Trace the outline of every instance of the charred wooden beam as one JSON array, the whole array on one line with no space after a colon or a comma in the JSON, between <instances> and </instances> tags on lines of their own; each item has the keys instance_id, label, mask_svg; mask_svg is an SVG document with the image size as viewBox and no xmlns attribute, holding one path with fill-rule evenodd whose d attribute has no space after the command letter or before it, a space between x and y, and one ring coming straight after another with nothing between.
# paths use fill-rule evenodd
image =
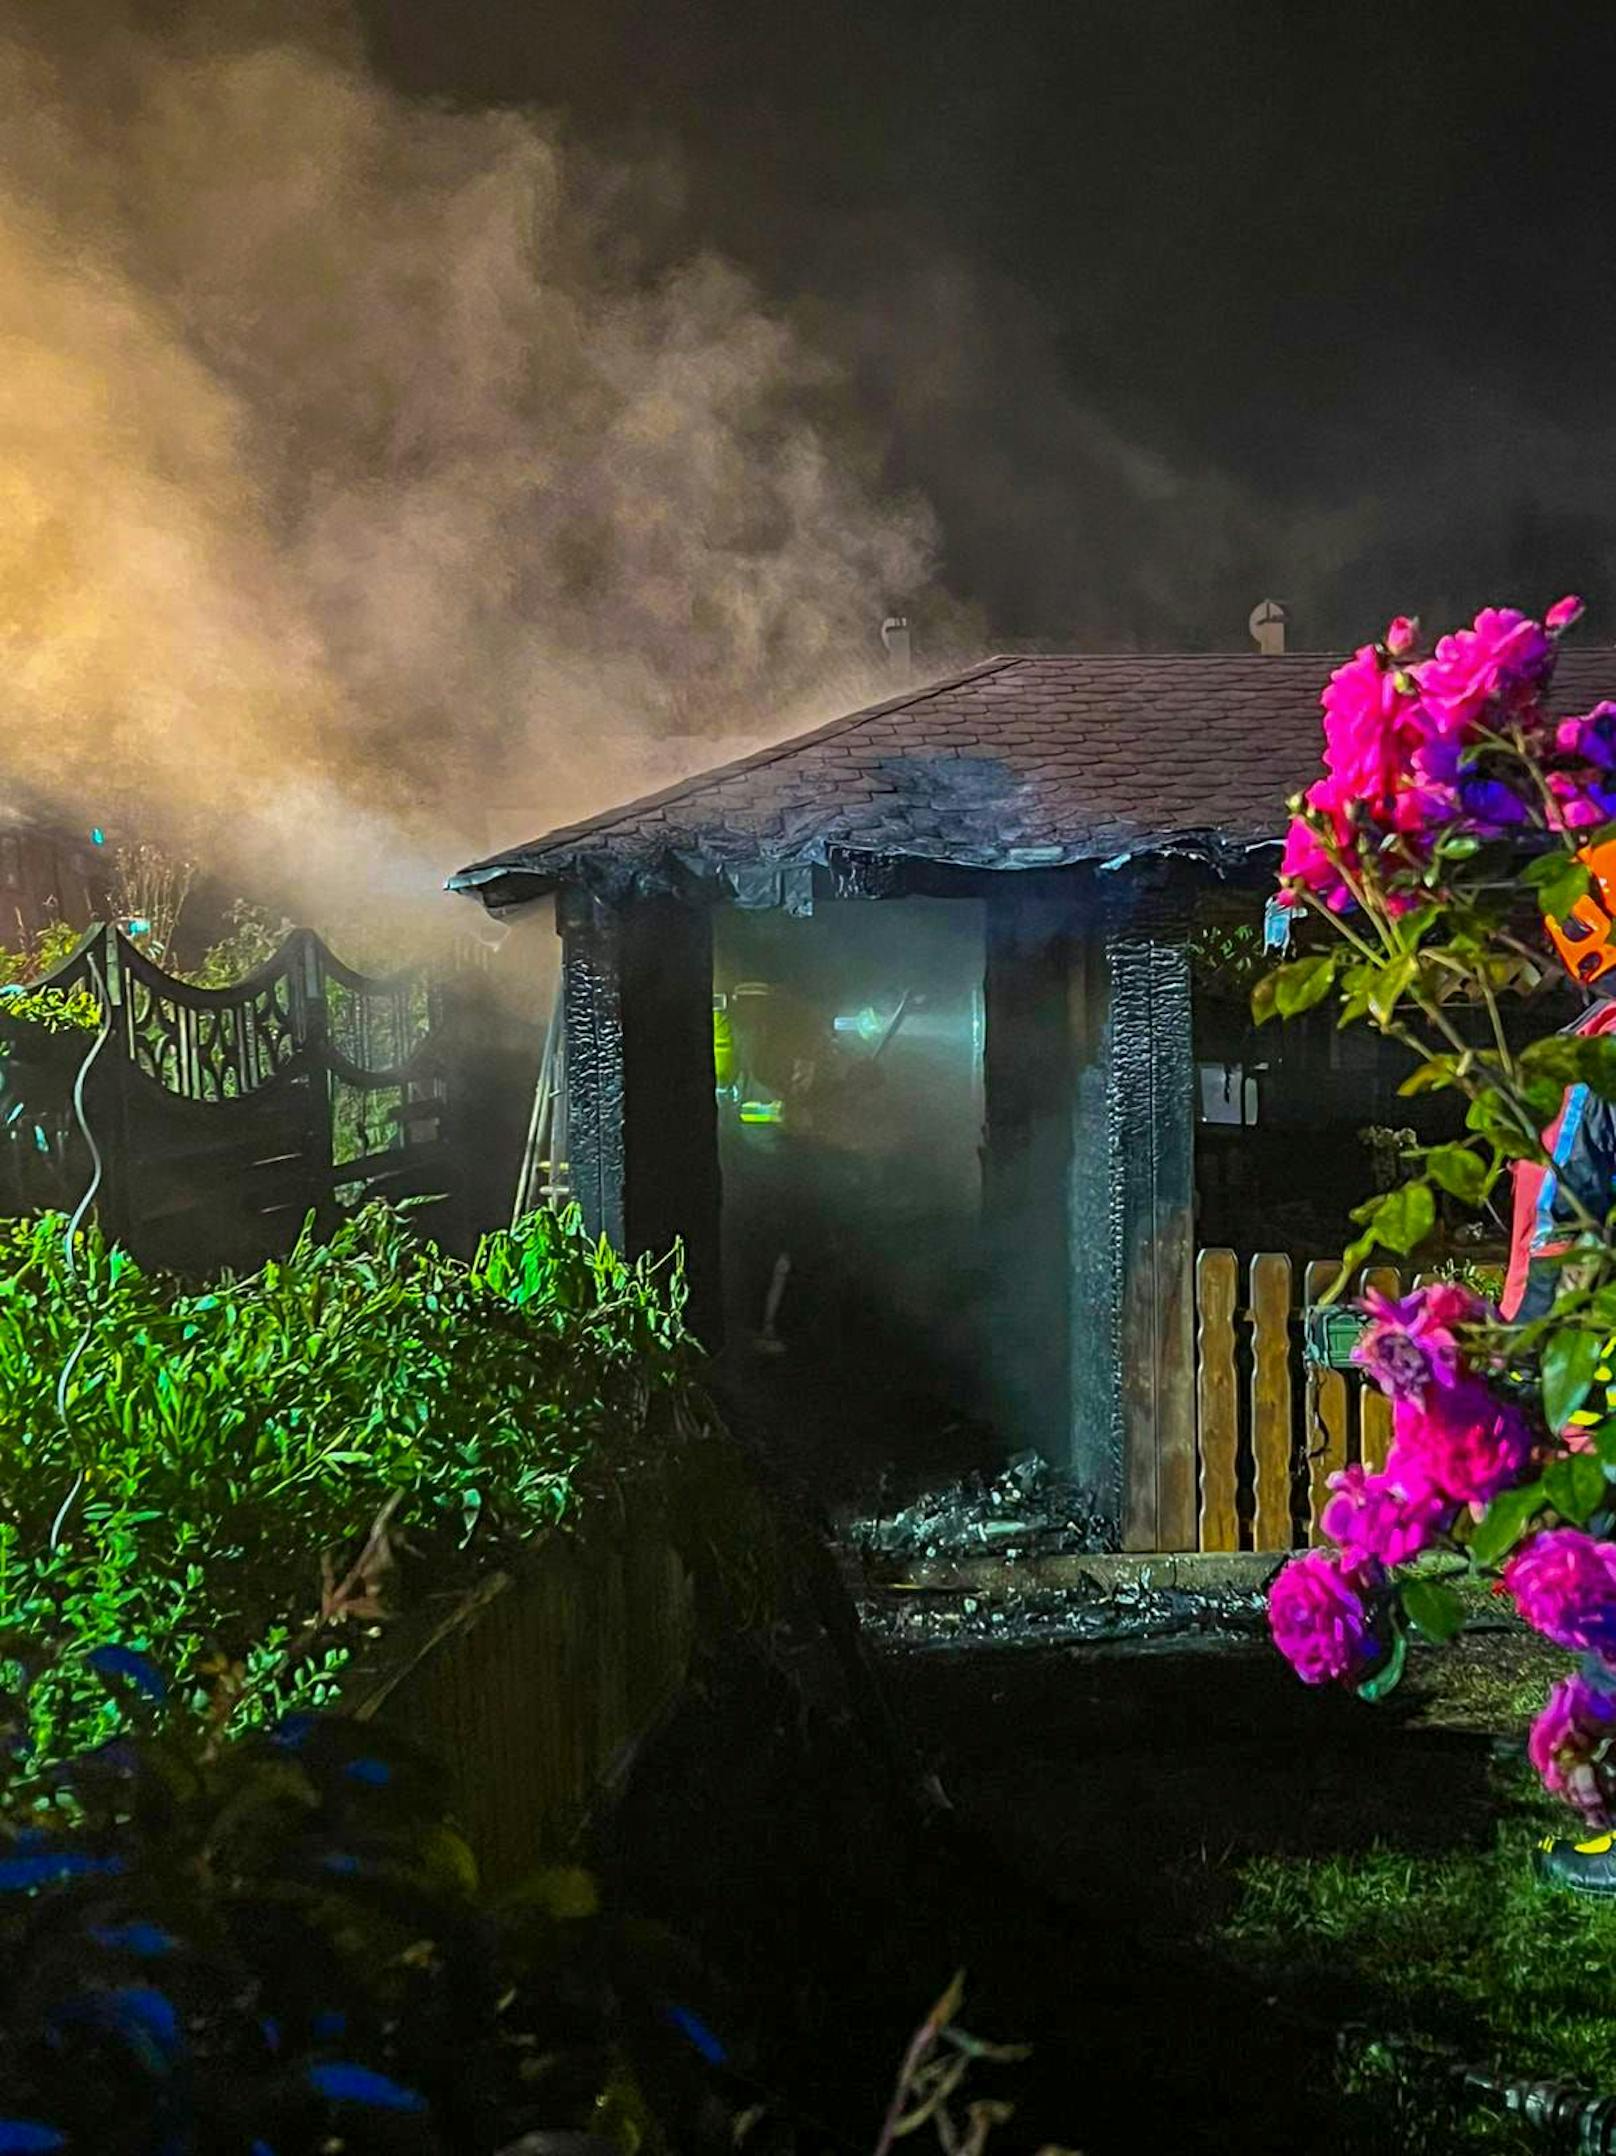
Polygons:
<instances>
[{"instance_id":1,"label":"charred wooden beam","mask_svg":"<svg viewBox=\"0 0 1616 2156\"><path fill-rule=\"evenodd\" d=\"M1116 1508L1124 1549L1188 1549L1195 1545L1193 1278L1194 1232L1194 1065L1187 897L1177 878L1165 873L1153 885L1137 879L1108 893L1101 933L1086 945L1084 963L1073 971L1071 1004L1076 1054L1071 1195L1071 1292L1073 1469Z\"/></svg>"},{"instance_id":2,"label":"charred wooden beam","mask_svg":"<svg viewBox=\"0 0 1616 2156\"><path fill-rule=\"evenodd\" d=\"M713 1044L711 916L704 906L657 895L610 907L581 893L568 892L560 909L567 1064L568 1144L572 1188L589 1227L628 1256L663 1255L679 1239L685 1248L692 1325L707 1344L716 1347L719 1322L719 1181Z\"/></svg>"}]
</instances>

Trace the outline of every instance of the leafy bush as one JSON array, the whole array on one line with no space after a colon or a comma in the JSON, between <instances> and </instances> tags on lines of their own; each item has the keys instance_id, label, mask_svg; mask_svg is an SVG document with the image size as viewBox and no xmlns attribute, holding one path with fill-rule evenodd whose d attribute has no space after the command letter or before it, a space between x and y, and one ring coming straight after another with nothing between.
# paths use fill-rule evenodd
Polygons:
<instances>
[{"instance_id":1,"label":"leafy bush","mask_svg":"<svg viewBox=\"0 0 1616 2156\"><path fill-rule=\"evenodd\" d=\"M479 1895L474 1855L452 1828L438 1769L395 1737L340 1718L301 1714L238 1744L219 1746L196 1722L164 1715L165 1682L145 1660L113 1648L96 1657L110 1692L131 1696L143 1728L29 1788L14 1772L10 1821L0 1853L0 2148L94 2150L101 2156L151 2156L173 2149L308 2156L318 2150L492 2153L535 2131L596 2137L581 2148L635 2150L656 2121L692 2148L703 2109L725 2118L725 2054L688 1955L660 1932L602 1918L587 1875L544 1873L501 1909ZM12 1699L14 1731L32 1719L28 1668Z\"/></svg>"},{"instance_id":2,"label":"leafy bush","mask_svg":"<svg viewBox=\"0 0 1616 2156\"><path fill-rule=\"evenodd\" d=\"M48 976L69 959L80 944L81 932L64 922L54 920L31 936L25 936L19 949L0 948L0 1054L5 1033L12 1023L37 1027L51 1034L74 1031L95 1032L101 1027L103 1012L95 996L80 982L68 991L48 985Z\"/></svg>"},{"instance_id":3,"label":"leafy bush","mask_svg":"<svg viewBox=\"0 0 1616 2156\"><path fill-rule=\"evenodd\" d=\"M33 934L24 936L19 949L0 947L0 988L35 983L64 963L78 946L82 931L59 919L54 919Z\"/></svg>"},{"instance_id":4,"label":"leafy bush","mask_svg":"<svg viewBox=\"0 0 1616 2156\"><path fill-rule=\"evenodd\" d=\"M19 985L0 988L0 1023L34 1025L49 1033L81 1032L94 1033L100 1030L103 1019L102 1005L83 983L77 983L68 991L45 985L26 987Z\"/></svg>"},{"instance_id":5,"label":"leafy bush","mask_svg":"<svg viewBox=\"0 0 1616 2156\"><path fill-rule=\"evenodd\" d=\"M216 989L233 986L273 958L293 932L294 922L283 916L276 925L265 910L249 900L239 897L230 908L230 928L209 948L195 968L178 976L200 987Z\"/></svg>"},{"instance_id":6,"label":"leafy bush","mask_svg":"<svg viewBox=\"0 0 1616 2156\"><path fill-rule=\"evenodd\" d=\"M372 1204L321 1244L307 1232L287 1259L199 1294L152 1276L90 1231L68 1253L59 1216L0 1227L0 1623L62 1641L62 1651L30 1694L31 1738L43 1757L63 1757L108 1734L117 1721L84 1658L109 1640L158 1653L183 1691L217 1668L231 1672L238 1725L325 1697L357 1634L416 1576L477 1565L568 1515L583 1486L631 1453L693 1429L703 1412L692 1378L678 1265L627 1264L584 1235L577 1215L542 1213L485 1240L469 1265L435 1251L398 1211Z\"/></svg>"}]
</instances>

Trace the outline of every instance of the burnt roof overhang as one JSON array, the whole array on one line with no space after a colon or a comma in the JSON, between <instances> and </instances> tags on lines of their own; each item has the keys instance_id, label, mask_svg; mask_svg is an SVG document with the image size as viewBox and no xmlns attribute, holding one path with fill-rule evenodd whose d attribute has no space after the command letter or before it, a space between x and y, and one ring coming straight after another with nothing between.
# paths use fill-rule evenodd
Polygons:
<instances>
[{"instance_id":1,"label":"burnt roof overhang","mask_svg":"<svg viewBox=\"0 0 1616 2156\"><path fill-rule=\"evenodd\" d=\"M515 849L459 871L446 882L447 890L478 899L492 914L503 914L570 887L611 904L651 896L745 897L759 888L759 877L785 878L823 868L851 889L859 884L853 863L878 863L896 870L906 865L994 875L1085 867L1113 873L1146 858L1188 860L1223 875L1237 873L1282 843L1278 832L1237 834L1213 829L1127 835L1116 830L1064 843L1005 845L990 840L938 849L912 847L874 848L828 834L784 851L715 841L640 852L583 844L573 847L548 843Z\"/></svg>"}]
</instances>

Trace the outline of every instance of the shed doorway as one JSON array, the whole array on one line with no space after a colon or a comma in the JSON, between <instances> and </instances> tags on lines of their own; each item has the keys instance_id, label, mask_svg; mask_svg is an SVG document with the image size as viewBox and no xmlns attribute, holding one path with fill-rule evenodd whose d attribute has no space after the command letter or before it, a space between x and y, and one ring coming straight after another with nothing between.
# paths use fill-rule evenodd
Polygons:
<instances>
[{"instance_id":1,"label":"shed doorway","mask_svg":"<svg viewBox=\"0 0 1616 2156\"><path fill-rule=\"evenodd\" d=\"M910 898L817 903L811 915L723 907L714 924L714 1028L719 1117L726 1368L772 1407L777 1440L827 1501L855 1503L903 1492L981 1462L986 1440L976 1421L982 1341L980 1336L985 918L979 900Z\"/></svg>"}]
</instances>

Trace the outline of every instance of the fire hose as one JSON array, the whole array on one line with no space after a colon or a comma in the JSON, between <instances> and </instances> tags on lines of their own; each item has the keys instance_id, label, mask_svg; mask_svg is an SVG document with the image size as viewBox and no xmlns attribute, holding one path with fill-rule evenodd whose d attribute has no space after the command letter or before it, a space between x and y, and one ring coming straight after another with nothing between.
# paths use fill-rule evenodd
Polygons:
<instances>
[{"instance_id":1,"label":"fire hose","mask_svg":"<svg viewBox=\"0 0 1616 2156\"><path fill-rule=\"evenodd\" d=\"M81 1062L72 1091L73 1112L90 1154L92 1176L68 1223L63 1242L64 1263L70 1280L78 1284L76 1245L78 1234L99 1190L104 1170L103 1158L85 1109L85 1088L89 1073L104 1047L112 1029L111 1006L102 974L92 951L87 958L103 1017L95 1040ZM59 1375L55 1398L58 1417L71 1438L67 1399L71 1379L94 1334L94 1314L87 1316L83 1328ZM68 1517L84 1485L86 1471L82 1466L54 1518L49 1537L49 1548L56 1550Z\"/></svg>"}]
</instances>

